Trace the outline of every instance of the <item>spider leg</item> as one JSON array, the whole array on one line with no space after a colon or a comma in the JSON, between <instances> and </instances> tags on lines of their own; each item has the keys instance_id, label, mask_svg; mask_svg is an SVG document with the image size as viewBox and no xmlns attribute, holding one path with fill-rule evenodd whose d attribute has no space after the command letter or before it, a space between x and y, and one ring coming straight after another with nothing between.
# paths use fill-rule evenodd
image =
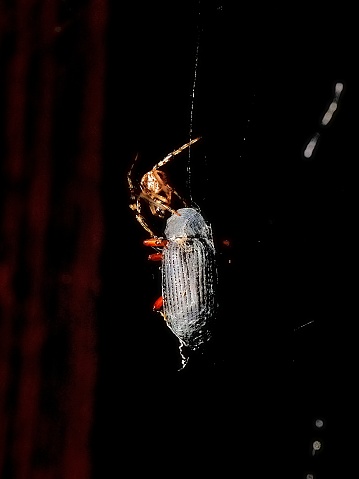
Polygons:
<instances>
[{"instance_id":1,"label":"spider leg","mask_svg":"<svg viewBox=\"0 0 359 479\"><path fill-rule=\"evenodd\" d=\"M170 185L163 181L163 178L159 174L160 170L154 170L155 169L151 170L152 175L153 174L161 188L165 196L152 192L151 194L149 191L145 193L147 199L151 198L155 198L161 202L166 205L171 203L171 197L173 193L182 201L185 206L187 206L186 201L181 197L177 191L173 189ZM151 207L151 213L155 214ZM173 213L174 209L168 211Z\"/></svg>"},{"instance_id":2,"label":"spider leg","mask_svg":"<svg viewBox=\"0 0 359 479\"><path fill-rule=\"evenodd\" d=\"M172 193L176 195L183 203L186 208L187 206L187 202L180 196L176 190L172 189Z\"/></svg>"},{"instance_id":3,"label":"spider leg","mask_svg":"<svg viewBox=\"0 0 359 479\"><path fill-rule=\"evenodd\" d=\"M151 236L156 238L156 236L147 224L145 220L145 219L141 213L140 198L142 197L138 197L138 198L135 205L130 205L131 209L134 209L132 210L136 211L136 219L141 225Z\"/></svg>"},{"instance_id":4,"label":"spider leg","mask_svg":"<svg viewBox=\"0 0 359 479\"><path fill-rule=\"evenodd\" d=\"M134 165L137 160L139 155L137 153L135 158L127 174L127 179L130 192L130 196L131 200L130 208L133 210L138 210L137 198L138 196L136 193L136 189L133 184L132 179L132 170Z\"/></svg>"},{"instance_id":5,"label":"spider leg","mask_svg":"<svg viewBox=\"0 0 359 479\"><path fill-rule=\"evenodd\" d=\"M152 230L150 229L145 221L143 216L139 214L136 214L136 218L137 220L141 225L152 237L156 237L156 236Z\"/></svg>"},{"instance_id":6,"label":"spider leg","mask_svg":"<svg viewBox=\"0 0 359 479\"><path fill-rule=\"evenodd\" d=\"M168 162L175 156L179 154L184 150L194 143L198 141L201 137L198 137L185 144L178 149L170 153L158 163L153 167L153 169L157 169L159 168Z\"/></svg>"},{"instance_id":7,"label":"spider leg","mask_svg":"<svg viewBox=\"0 0 359 479\"><path fill-rule=\"evenodd\" d=\"M138 153L137 153L135 158L130 168L130 169L127 174L127 178L130 191L132 197L133 194L134 196L134 191L135 189L132 182L132 170L134 165L138 158Z\"/></svg>"},{"instance_id":8,"label":"spider leg","mask_svg":"<svg viewBox=\"0 0 359 479\"><path fill-rule=\"evenodd\" d=\"M156 215L156 212L153 207L154 205L162 209L164 209L168 211L172 214L180 215L177 211L173 209L165 203L164 203L161 198L165 199L159 195L155 195L159 197L160 198L152 197L145 196L144 198L149 202L149 206L151 210L152 214Z\"/></svg>"}]
</instances>

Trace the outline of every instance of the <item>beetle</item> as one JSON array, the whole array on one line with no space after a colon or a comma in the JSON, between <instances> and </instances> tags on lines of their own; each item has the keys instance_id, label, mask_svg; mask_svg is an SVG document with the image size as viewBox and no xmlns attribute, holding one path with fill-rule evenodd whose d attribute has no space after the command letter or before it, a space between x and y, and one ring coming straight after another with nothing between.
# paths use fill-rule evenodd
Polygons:
<instances>
[{"instance_id":1,"label":"beetle","mask_svg":"<svg viewBox=\"0 0 359 479\"><path fill-rule=\"evenodd\" d=\"M217 310L217 278L216 255L211 226L207 223L198 209L188 206L186 201L169 185L165 174L160 168L181 152L200 139L199 136L170 153L143 176L137 192L132 180L132 165L127 175L131 198L130 208L136 212L136 219L152 237L143 241L144 245L155 249L156 253L150 254L148 260L161 262L161 272L162 294L154 304L154 310L159 311L165 319L167 325L179 340L179 346L182 362L182 368L186 366L189 356L189 351L201 350L212 339L212 326ZM164 236L157 237L148 224L141 211L141 200L146 200L153 215L164 219L166 212L170 215L166 221ZM176 210L172 208L172 198L174 194L183 203L183 207Z\"/></svg>"}]
</instances>

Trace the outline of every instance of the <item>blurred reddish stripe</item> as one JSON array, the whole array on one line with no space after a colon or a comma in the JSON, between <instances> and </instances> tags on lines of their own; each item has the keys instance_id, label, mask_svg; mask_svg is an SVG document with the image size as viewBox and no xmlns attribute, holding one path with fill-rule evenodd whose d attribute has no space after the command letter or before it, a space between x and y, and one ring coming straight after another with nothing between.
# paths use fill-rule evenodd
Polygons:
<instances>
[{"instance_id":1,"label":"blurred reddish stripe","mask_svg":"<svg viewBox=\"0 0 359 479\"><path fill-rule=\"evenodd\" d=\"M80 212L81 224L77 249L76 260L72 268L71 315L74 319L72 323L71 370L70 387L72 394L68 404L68 419L72 433L68 435L64 455L63 478L88 478L90 473L89 440L93 419L93 406L96 377L96 365L95 305L93 298L99 292L99 257L101 249L103 232L102 211L100 200L100 183L102 163L102 131L104 111L104 84L106 51L105 46L105 39L107 15L107 0L92 0L88 8L87 25L88 30L86 66L87 70L83 112L80 131L81 147L78 162L78 189L75 199Z\"/></svg>"},{"instance_id":2,"label":"blurred reddish stripe","mask_svg":"<svg viewBox=\"0 0 359 479\"><path fill-rule=\"evenodd\" d=\"M54 67L51 47L56 23L56 6L54 2L42 2L40 13L40 32L34 32L41 49L41 63L38 77L41 87L37 113L33 151L28 152L32 173L26 208L27 252L26 257L30 280L30 294L24 306L25 320L20 346L22 357L22 368L20 374L17 413L14 427L15 431L15 437L13 453L15 468L15 475L17 479L26 479L32 476L32 458L35 445L34 440L39 419L39 407L41 383L41 357L43 345L46 337L46 317L44 309L44 287L46 283L45 260L45 238L48 225L51 169L51 142L54 90Z\"/></svg>"},{"instance_id":3,"label":"blurred reddish stripe","mask_svg":"<svg viewBox=\"0 0 359 479\"><path fill-rule=\"evenodd\" d=\"M4 158L3 172L5 176L7 192L4 208L2 227L2 241L5 252L0 269L0 296L2 317L0 324L0 423L0 474L3 469L7 450L7 441L10 412L7 403L12 372L10 368L11 356L14 338L13 325L19 308L13 287L19 253L20 223L23 211L23 202L21 186L24 176L25 134L26 81L32 46L28 22L32 8L36 4L36 0L19 0L17 8L12 12L8 14L8 21L13 18L16 37L15 51L10 59L6 85L8 89L6 93L7 102L5 115L6 121L6 154Z\"/></svg>"},{"instance_id":4,"label":"blurred reddish stripe","mask_svg":"<svg viewBox=\"0 0 359 479\"><path fill-rule=\"evenodd\" d=\"M16 19L16 48L8 59L6 129L6 156L3 168L6 186L1 227L3 252L0 267L0 295L2 319L0 330L0 477L10 472L12 479L87 479L91 477L90 435L92 424L97 361L96 340L96 299L100 289L99 264L103 233L100 187L102 170L102 147L105 64L106 51L105 44L107 13L107 0L90 0L71 16L65 11L65 25L81 27L80 35L65 37L73 42L68 61L85 59L82 99L75 108L82 104L81 116L72 141L62 150L74 155L75 169L61 169L68 175L62 178L60 197L64 199L63 205L56 203L60 217L53 218L52 189L54 185L54 162L57 157L53 149L56 119L63 123L64 117L56 118L54 106L71 87L74 69L67 75L67 57L57 56L54 43L56 34L61 44L61 28L57 28L57 16L62 22L64 15L59 15L60 8L65 8L61 1L51 2L44 0L20 0L9 8L7 19ZM61 330L69 335L70 347L66 363L70 364L66 377L56 375L54 384L48 384L44 366L44 349L51 334L56 334L59 321ZM65 235L69 234L76 247L72 264L59 264L48 256L48 235L51 228ZM55 417L44 406L43 394L50 394L53 408L61 411L61 418ZM49 290L54 298L55 318L47 317L47 294ZM15 289L14 281L20 272L25 278L24 294ZM52 251L62 247L61 240L52 242ZM64 88L59 84L57 74L68 82ZM15 368L12 357L15 351L19 362ZM57 266L49 272L48 260ZM38 89L28 80L39 81ZM78 224L71 219L78 213ZM72 114L66 108L59 113ZM65 251L66 262L72 257ZM80 152L75 153L78 143ZM11 389L11 404L8 399Z\"/></svg>"}]
</instances>

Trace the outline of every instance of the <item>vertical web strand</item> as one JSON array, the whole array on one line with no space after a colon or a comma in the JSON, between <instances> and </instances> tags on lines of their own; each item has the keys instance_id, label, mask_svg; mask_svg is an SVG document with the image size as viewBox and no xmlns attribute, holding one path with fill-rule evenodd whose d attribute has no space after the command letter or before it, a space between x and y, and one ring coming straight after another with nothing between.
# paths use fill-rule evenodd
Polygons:
<instances>
[{"instance_id":1,"label":"vertical web strand","mask_svg":"<svg viewBox=\"0 0 359 479\"><path fill-rule=\"evenodd\" d=\"M191 99L190 118L189 133L189 140L191 141L193 137L193 120L194 104L196 87L198 66L199 53L200 37L200 24L198 20L197 29L197 34L195 55L194 70L193 82L192 86ZM191 186L191 148L189 147L188 151L187 174L187 186L189 193L189 197L192 205L193 201ZM200 0L198 3L198 18L200 14Z\"/></svg>"}]
</instances>

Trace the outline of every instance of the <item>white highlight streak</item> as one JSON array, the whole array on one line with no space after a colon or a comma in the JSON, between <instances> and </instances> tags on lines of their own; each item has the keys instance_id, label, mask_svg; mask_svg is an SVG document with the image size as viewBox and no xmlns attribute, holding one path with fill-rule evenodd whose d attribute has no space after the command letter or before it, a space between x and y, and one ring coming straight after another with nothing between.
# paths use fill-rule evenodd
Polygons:
<instances>
[{"instance_id":1,"label":"white highlight streak","mask_svg":"<svg viewBox=\"0 0 359 479\"><path fill-rule=\"evenodd\" d=\"M315 320L312 320L294 329L294 332L302 328L307 326L308 325L315 322L313 321Z\"/></svg>"},{"instance_id":2,"label":"white highlight streak","mask_svg":"<svg viewBox=\"0 0 359 479\"><path fill-rule=\"evenodd\" d=\"M337 82L335 88L335 93L338 100L339 98L339 97L342 91L343 91L343 87L344 87L343 83L339 82Z\"/></svg>"},{"instance_id":3,"label":"white highlight streak","mask_svg":"<svg viewBox=\"0 0 359 479\"><path fill-rule=\"evenodd\" d=\"M197 76L199 56L199 46L200 42L199 35L199 31L197 40L195 58L194 72L194 76L192 88L192 97L191 102L190 119L189 140L192 141L193 125L193 120L194 104ZM187 174L187 183L191 204L193 201L191 187L191 166L190 147L188 151ZM198 15L200 15L200 2L199 0L198 5L199 10Z\"/></svg>"},{"instance_id":4,"label":"white highlight streak","mask_svg":"<svg viewBox=\"0 0 359 479\"><path fill-rule=\"evenodd\" d=\"M334 89L334 98L330 104L321 121L320 126L327 126L331 120L338 107L339 99L344 87L343 83L337 82ZM311 139L307 145L305 149L303 154L305 158L309 159L312 155L316 146L320 136L318 131Z\"/></svg>"},{"instance_id":5,"label":"white highlight streak","mask_svg":"<svg viewBox=\"0 0 359 479\"><path fill-rule=\"evenodd\" d=\"M304 152L304 157L306 158L310 158L312 155L318 141L319 137L319 133L316 133L308 143Z\"/></svg>"},{"instance_id":6,"label":"white highlight streak","mask_svg":"<svg viewBox=\"0 0 359 479\"><path fill-rule=\"evenodd\" d=\"M326 126L332 118L333 114L337 110L339 98L343 90L343 83L342 83L337 82L335 86L335 96L329 107L327 111L324 115L322 119L321 124L324 126Z\"/></svg>"}]
</instances>

